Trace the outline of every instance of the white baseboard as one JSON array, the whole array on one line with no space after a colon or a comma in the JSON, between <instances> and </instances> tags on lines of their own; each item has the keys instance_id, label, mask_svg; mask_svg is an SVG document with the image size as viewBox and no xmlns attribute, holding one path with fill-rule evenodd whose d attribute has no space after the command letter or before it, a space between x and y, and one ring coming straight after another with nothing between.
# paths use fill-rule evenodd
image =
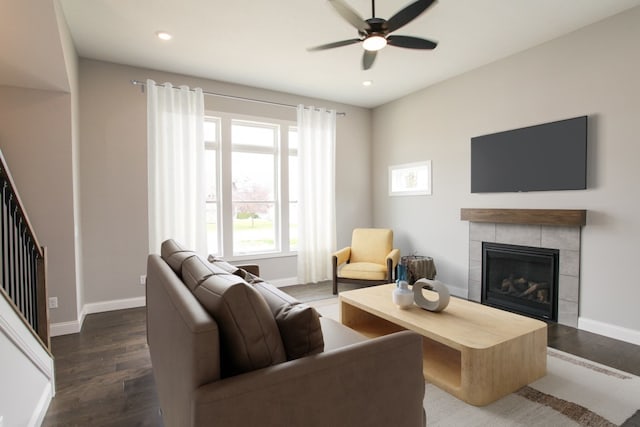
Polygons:
<instances>
[{"instance_id":1,"label":"white baseboard","mask_svg":"<svg viewBox=\"0 0 640 427\"><path fill-rule=\"evenodd\" d=\"M80 320L73 320L75 321L62 322L58 323L54 323L50 325L50 336L52 337L77 333L79 333L81 329L82 323Z\"/></svg>"},{"instance_id":2,"label":"white baseboard","mask_svg":"<svg viewBox=\"0 0 640 427\"><path fill-rule=\"evenodd\" d=\"M49 407L51 401L53 397L53 388L49 382L45 387L36 407L29 421L28 426L32 426L34 427L41 426L43 422Z\"/></svg>"},{"instance_id":3,"label":"white baseboard","mask_svg":"<svg viewBox=\"0 0 640 427\"><path fill-rule=\"evenodd\" d=\"M449 285L446 285L449 291L450 295L466 299L468 299L468 289L466 288L457 287Z\"/></svg>"},{"instance_id":4,"label":"white baseboard","mask_svg":"<svg viewBox=\"0 0 640 427\"><path fill-rule=\"evenodd\" d=\"M287 278L272 280L264 280L267 282L271 284L276 287L284 287L299 284L297 277L289 277L291 278Z\"/></svg>"},{"instance_id":5,"label":"white baseboard","mask_svg":"<svg viewBox=\"0 0 640 427\"><path fill-rule=\"evenodd\" d=\"M139 297L124 299L107 301L96 303L90 303L84 305L84 310L85 314L98 313L131 308L142 307L146 306L146 297L142 296L143 297Z\"/></svg>"},{"instance_id":6,"label":"white baseboard","mask_svg":"<svg viewBox=\"0 0 640 427\"><path fill-rule=\"evenodd\" d=\"M640 345L640 331L630 329L602 322L582 317L578 317L578 329L584 330L634 344L636 345Z\"/></svg>"},{"instance_id":7,"label":"white baseboard","mask_svg":"<svg viewBox=\"0 0 640 427\"><path fill-rule=\"evenodd\" d=\"M79 319L73 321L50 324L50 336L55 336L71 334L80 332L84 319L87 314L106 312L111 311L131 308L142 307L146 305L146 298L143 296L134 298L106 301L102 302L85 304L78 315Z\"/></svg>"}]
</instances>

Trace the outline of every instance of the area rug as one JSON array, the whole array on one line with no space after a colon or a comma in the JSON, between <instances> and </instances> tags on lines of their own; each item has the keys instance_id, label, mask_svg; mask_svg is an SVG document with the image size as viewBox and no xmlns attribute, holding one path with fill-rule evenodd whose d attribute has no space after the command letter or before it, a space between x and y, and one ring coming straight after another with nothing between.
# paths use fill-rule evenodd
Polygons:
<instances>
[{"instance_id":1,"label":"area rug","mask_svg":"<svg viewBox=\"0 0 640 427\"><path fill-rule=\"evenodd\" d=\"M477 407L467 404L427 382L424 402L428 426L604 426L637 425L634 415L640 408L640 377L621 371L566 353L548 347L547 358L547 375L539 380L487 406ZM336 297L308 302L324 316L339 320L338 301Z\"/></svg>"}]
</instances>

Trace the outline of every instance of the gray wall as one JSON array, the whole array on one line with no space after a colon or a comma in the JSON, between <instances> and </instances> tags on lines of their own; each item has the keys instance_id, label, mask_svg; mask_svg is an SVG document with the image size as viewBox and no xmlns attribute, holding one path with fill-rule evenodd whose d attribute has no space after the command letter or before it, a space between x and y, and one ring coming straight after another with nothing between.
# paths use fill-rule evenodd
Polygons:
<instances>
[{"instance_id":1,"label":"gray wall","mask_svg":"<svg viewBox=\"0 0 640 427\"><path fill-rule=\"evenodd\" d=\"M159 83L167 81L177 85L184 84L207 91L292 104L320 105L346 112L346 117L337 118L337 213L338 244L343 245L350 241L351 230L356 226L369 226L373 221L370 176L371 153L370 148L370 110L361 108L213 81L85 59L80 59L80 159L83 262L85 303L96 303L144 296L144 288L139 285L139 276L145 273L148 248L147 196L146 97L139 88L131 85L129 80L150 78ZM275 117L295 120L295 110L205 96L206 109ZM266 279L292 278L296 276L296 257L257 260Z\"/></svg>"},{"instance_id":2,"label":"gray wall","mask_svg":"<svg viewBox=\"0 0 640 427\"><path fill-rule=\"evenodd\" d=\"M59 308L50 311L50 319L54 323L76 320L78 313L75 268L73 169L72 158L71 95L67 93L5 87L0 87L0 144L20 195L40 243L48 248L48 295L59 297Z\"/></svg>"},{"instance_id":3,"label":"gray wall","mask_svg":"<svg viewBox=\"0 0 640 427\"><path fill-rule=\"evenodd\" d=\"M7 15L13 24L6 29L12 52L20 52L19 56L8 54L4 67L21 72L9 74L20 78L0 82L0 97L0 144L40 243L48 248L48 296L58 296L59 307L50 311L50 322L58 323L76 320L80 314L82 303L82 287L80 281L80 242L78 188L78 72L76 52L58 4L54 2L36 8L7 4Z\"/></svg>"},{"instance_id":4,"label":"gray wall","mask_svg":"<svg viewBox=\"0 0 640 427\"><path fill-rule=\"evenodd\" d=\"M373 115L373 170L382 171L374 177L374 224L394 227L402 253L417 252L435 257L439 280L465 291L467 287L468 261L468 223L460 221L460 208L547 208L588 209L588 221L582 232L580 327L612 335L640 340L640 318L637 314L640 288L634 274L640 238L640 204L637 186L640 176L637 160L640 156L640 55L637 44L640 39L640 7L556 40L449 80L375 109ZM579 191L485 194L470 194L470 137L581 115L589 115L588 190ZM431 196L387 197L387 166L419 160L433 160L433 192Z\"/></svg>"}]
</instances>

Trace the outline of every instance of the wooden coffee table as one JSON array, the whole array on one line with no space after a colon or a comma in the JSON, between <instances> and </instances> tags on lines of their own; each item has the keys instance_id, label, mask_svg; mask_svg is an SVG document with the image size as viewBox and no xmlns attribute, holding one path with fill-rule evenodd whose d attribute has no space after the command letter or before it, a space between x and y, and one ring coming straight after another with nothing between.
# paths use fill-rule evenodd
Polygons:
<instances>
[{"instance_id":1,"label":"wooden coffee table","mask_svg":"<svg viewBox=\"0 0 640 427\"><path fill-rule=\"evenodd\" d=\"M371 338L403 330L411 330L423 335L423 373L426 380L464 401L477 406L486 405L546 375L547 326L544 322L454 297L444 311L435 313L424 310L415 305L407 309L399 309L392 301L392 294L395 284L387 284L340 293L341 322ZM427 298L436 298L435 294L423 290Z\"/></svg>"}]
</instances>

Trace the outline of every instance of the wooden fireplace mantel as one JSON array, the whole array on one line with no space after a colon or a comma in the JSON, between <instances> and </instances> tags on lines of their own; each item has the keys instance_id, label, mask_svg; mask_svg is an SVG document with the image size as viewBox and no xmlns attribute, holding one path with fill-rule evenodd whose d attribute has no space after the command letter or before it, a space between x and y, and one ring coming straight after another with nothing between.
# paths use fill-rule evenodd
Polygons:
<instances>
[{"instance_id":1,"label":"wooden fireplace mantel","mask_svg":"<svg viewBox=\"0 0 640 427\"><path fill-rule=\"evenodd\" d=\"M578 227L586 225L586 210L550 209L495 209L461 208L461 220L465 221L476 222L501 223L538 225L567 226L574 226Z\"/></svg>"}]
</instances>

